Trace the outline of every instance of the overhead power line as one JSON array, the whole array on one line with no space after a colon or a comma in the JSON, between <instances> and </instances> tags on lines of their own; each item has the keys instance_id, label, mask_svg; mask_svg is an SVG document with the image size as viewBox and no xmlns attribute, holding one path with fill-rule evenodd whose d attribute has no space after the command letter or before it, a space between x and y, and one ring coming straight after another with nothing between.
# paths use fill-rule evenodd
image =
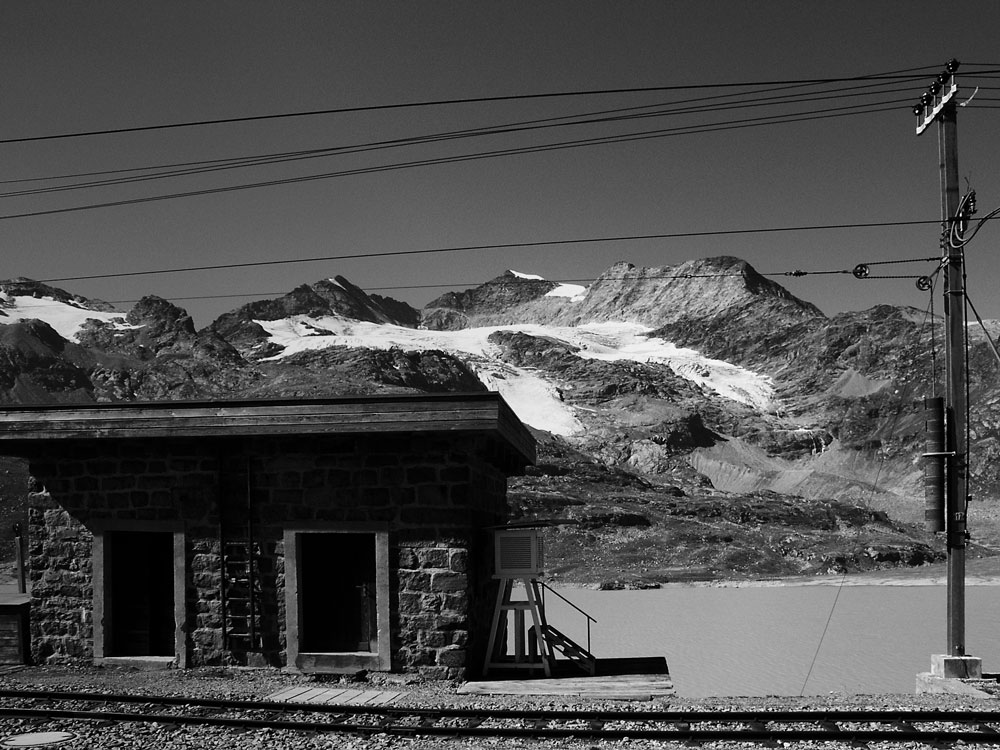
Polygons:
<instances>
[{"instance_id":1,"label":"overhead power line","mask_svg":"<svg viewBox=\"0 0 1000 750\"><path fill-rule=\"evenodd\" d=\"M852 269L833 269L806 271L796 269L791 271L757 272L760 276L801 278L806 276L827 275L853 275L860 280L911 279L914 275L873 275L857 276ZM364 291L371 292L450 288L471 289L490 282L467 281L463 282L438 282L426 284L416 284L385 286L365 286ZM743 273L665 273L661 274L645 274L640 277L621 277L637 282L672 279L679 280L718 278L743 278ZM290 293L286 291L270 291L173 297L172 301L214 300L257 297L280 297ZM510 284L547 282L559 285L576 285L591 284L598 281L600 277L555 279L543 278L513 278L503 283ZM940 262L939 256L898 260L870 261L860 265L873 265L927 262ZM136 303L138 299L107 300L113 304ZM69 279L48 279L40 283L50 283Z\"/></svg>"},{"instance_id":2,"label":"overhead power line","mask_svg":"<svg viewBox=\"0 0 1000 750\"><path fill-rule=\"evenodd\" d=\"M663 86L552 92L495 96L445 99L358 106L214 119L207 119L161 124L0 139L0 144L9 144L173 129L330 115L456 105L576 97L599 96L689 90L698 90L786 85L816 85L885 79L918 80L926 74L916 71L928 71L933 65L892 73L847 77L789 80L687 84Z\"/></svg>"},{"instance_id":3,"label":"overhead power line","mask_svg":"<svg viewBox=\"0 0 1000 750\"><path fill-rule=\"evenodd\" d=\"M607 242L617 242L753 234L844 229L855 229L940 224L940 220L912 220L907 221L812 225L686 232L586 238L457 246L371 253L356 253L293 259L287 259L181 267L51 278L38 280L46 283L168 274L284 265L354 259L363 259L448 253L549 246L560 246Z\"/></svg>"},{"instance_id":4,"label":"overhead power line","mask_svg":"<svg viewBox=\"0 0 1000 750\"><path fill-rule=\"evenodd\" d=\"M209 165L250 162L255 160L318 154L368 146L407 144L434 139L503 132L510 127L537 125L584 124L583 118L593 118L610 115L620 115L620 117L592 121L601 122L636 117L678 115L738 108L751 108L814 101L818 99L847 98L856 95L872 95L907 90L896 88L885 91L884 86L898 87L898 82L891 80L863 85L794 93L782 93L761 98L760 94L789 91L803 87L799 85L782 86L750 92L739 92L667 101L510 122L501 124L370 143L359 146L342 146L177 163L39 177L0 180L0 184L8 184L66 179L132 172ZM862 91L873 88L884 88L882 92ZM740 101L726 101L737 97L745 97Z\"/></svg>"},{"instance_id":5,"label":"overhead power line","mask_svg":"<svg viewBox=\"0 0 1000 750\"><path fill-rule=\"evenodd\" d=\"M915 68L881 74L848 78L782 82L749 92L742 91L695 98L672 103L644 105L573 115L569 115L348 146L189 163L185 165L158 167L146 174L131 174L104 179L0 193L0 197L22 197L44 193L99 188L241 168L245 168L354 153L366 152L462 138L491 136L546 128L602 124L640 119L736 109L792 105L813 101L890 94L890 90L870 91L916 79ZM203 188L199 189L0 215L0 219L28 218L170 200L413 168L634 141L763 126L887 111L897 104L910 103L908 97L877 102L761 116L594 137L370 166L324 173ZM790 91L822 83L847 81L865 83L821 91ZM703 86L659 87L669 89L739 87L745 84L712 84ZM105 174L114 174L117 170L106 170ZM685 103L695 106L679 107Z\"/></svg>"},{"instance_id":6,"label":"overhead power line","mask_svg":"<svg viewBox=\"0 0 1000 750\"><path fill-rule=\"evenodd\" d=\"M461 139L486 137L547 129L626 122L641 119L671 117L736 109L752 109L858 97L877 96L904 91L898 88L884 89L888 86L899 86L894 80L826 90L790 93L796 86L785 86L754 93L754 98L740 101L721 101L746 94L722 94L683 100L519 121L477 128L441 132L409 137L350 145L172 164L13 180L2 180L0 184L63 180L125 174L129 176L1 193L0 197L11 197L122 184L297 161ZM793 112L773 117L791 117L811 113ZM876 102L872 104L901 103L904 99L896 99L889 102ZM760 97L756 94L782 92L772 96ZM710 127L727 123L709 123L701 127ZM145 171L150 174L132 174Z\"/></svg>"},{"instance_id":7,"label":"overhead power line","mask_svg":"<svg viewBox=\"0 0 1000 750\"><path fill-rule=\"evenodd\" d=\"M613 144L698 133L704 133L830 118L887 111L896 108L897 104L908 103L910 99L900 99L885 106L850 105L787 116L776 115L695 126L683 126L621 135L601 136L549 144L519 147L468 154L426 159L301 176L142 197L1 215L0 220L5 220L52 215L186 198L329 179L443 164L450 164L506 156L538 153L590 146Z\"/></svg>"},{"instance_id":8,"label":"overhead power line","mask_svg":"<svg viewBox=\"0 0 1000 750\"><path fill-rule=\"evenodd\" d=\"M365 292L381 292L407 290L436 289L469 289L482 286L484 282L439 282L427 284L419 284L363 287ZM681 273L668 273L664 274L647 274L640 277L622 277L634 282L666 280L682 280L728 278L741 278L745 275L741 273L707 273L703 274ZM214 300L258 297L258 298L287 296L288 291L272 291L268 292L257 292L171 297L173 302L204 300ZM835 269L804 271L796 269L791 271L771 272L756 272L762 277L791 277L796 278L819 275L853 275L852 269ZM547 282L559 285L574 285L591 284L599 280L599 277L565 279L511 279L508 284ZM866 265L876 265L890 263L939 262L939 257L886 261L869 261ZM864 281L873 280L913 279L918 277L911 275L867 275L857 278ZM112 304L136 303L138 299L106 300ZM47 280L42 283L49 283L54 280Z\"/></svg>"},{"instance_id":9,"label":"overhead power line","mask_svg":"<svg viewBox=\"0 0 1000 750\"><path fill-rule=\"evenodd\" d=\"M427 289L471 289L483 285L482 281L469 281L465 282L439 282L435 283L385 286L364 286L363 291L370 292L409 291ZM287 290L274 291L201 295L174 297L169 298L173 302L211 300L282 297L288 294ZM807 276L828 275L852 275L851 269L830 269L810 271L758 272L762 277L790 277L799 278ZM744 275L735 273L721 273L717 274L680 274L673 276L661 275L645 276L633 280L637 282L672 278L678 280L687 280L713 278L736 278ZM597 277L568 279L542 279L557 284L569 284L583 285L597 281ZM868 281L880 281L918 278L913 275L870 275L861 280ZM104 300L111 304L128 304L138 302L138 298L130 299ZM45 280L40 283L51 283L53 280Z\"/></svg>"}]
</instances>

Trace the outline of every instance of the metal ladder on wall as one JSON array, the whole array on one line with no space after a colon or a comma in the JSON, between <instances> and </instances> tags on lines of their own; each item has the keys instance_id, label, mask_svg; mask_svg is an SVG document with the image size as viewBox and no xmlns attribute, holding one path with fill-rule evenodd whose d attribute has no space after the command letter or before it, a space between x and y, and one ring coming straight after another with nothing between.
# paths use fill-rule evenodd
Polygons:
<instances>
[{"instance_id":1,"label":"metal ladder on wall","mask_svg":"<svg viewBox=\"0 0 1000 750\"><path fill-rule=\"evenodd\" d=\"M254 542L246 539L238 540L222 539L221 543L222 549L222 597L223 647L227 650L251 652L262 650L262 636L260 626L260 589L258 561L258 551Z\"/></svg>"},{"instance_id":2,"label":"metal ladder on wall","mask_svg":"<svg viewBox=\"0 0 1000 750\"><path fill-rule=\"evenodd\" d=\"M258 652L263 650L263 635L261 625L261 599L260 546L254 539L253 528L249 458L245 475L245 498L241 508L224 500L232 488L223 480L220 489L224 498L220 506L221 606L223 649L227 651Z\"/></svg>"}]
</instances>

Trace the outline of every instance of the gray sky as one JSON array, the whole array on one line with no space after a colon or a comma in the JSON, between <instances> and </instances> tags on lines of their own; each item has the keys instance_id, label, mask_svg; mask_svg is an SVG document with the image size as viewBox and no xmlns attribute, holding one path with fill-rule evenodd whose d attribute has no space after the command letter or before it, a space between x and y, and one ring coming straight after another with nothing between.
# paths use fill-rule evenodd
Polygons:
<instances>
[{"instance_id":1,"label":"gray sky","mask_svg":"<svg viewBox=\"0 0 1000 750\"><path fill-rule=\"evenodd\" d=\"M209 265L464 246L796 226L939 219L937 135L915 136L911 105L950 57L961 59L962 100L983 87L959 114L959 173L978 193L980 216L1000 205L1000 55L997 51L1000 5L995 2L611 2L82 2L7 0L0 4L0 140L171 123L392 104L560 92L764 82L753 88L707 88L393 109L0 145L0 180L15 180L355 145L547 118L694 100L733 109L443 141L154 181L0 199L1 277L57 278ZM846 269L859 263L937 256L938 227L922 226L747 234L545 246L341 260L238 269L53 282L73 292L118 301L155 293L190 309L199 326L257 296L277 296L300 284L340 273L364 288L422 305L449 288L473 286L510 268L559 280L591 279L619 259L650 267L715 255L739 255L765 273ZM262 188L23 218L12 215L605 136L658 130L693 125L696 133L336 177ZM928 299L910 280L857 281L847 274L776 279L829 314L884 302L925 307ZM1000 318L1000 221L987 224L968 248L970 297L983 316ZM841 98L750 108L751 100L776 96L774 82L849 77L920 68L921 79L859 90L860 81L783 91ZM821 111L813 120L706 132L706 124ZM873 274L929 274L933 262L872 267ZM834 118L832 108L862 104L884 110ZM3 193L62 184L48 181L3 183ZM203 295L248 295L210 300L182 300Z\"/></svg>"}]
</instances>

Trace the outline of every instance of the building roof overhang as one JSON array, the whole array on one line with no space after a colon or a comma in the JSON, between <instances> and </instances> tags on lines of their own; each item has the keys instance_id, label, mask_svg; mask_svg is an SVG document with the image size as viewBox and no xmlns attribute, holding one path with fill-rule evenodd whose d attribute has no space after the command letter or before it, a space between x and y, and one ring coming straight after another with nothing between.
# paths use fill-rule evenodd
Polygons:
<instances>
[{"instance_id":1,"label":"building roof overhang","mask_svg":"<svg viewBox=\"0 0 1000 750\"><path fill-rule=\"evenodd\" d=\"M264 436L399 433L444 433L485 434L499 441L522 467L535 461L535 439L497 392L348 396L306 400L278 399L243 401L173 401L76 404L8 405L0 408L0 453L37 449L41 443L56 441L95 441L121 439L186 439Z\"/></svg>"}]
</instances>

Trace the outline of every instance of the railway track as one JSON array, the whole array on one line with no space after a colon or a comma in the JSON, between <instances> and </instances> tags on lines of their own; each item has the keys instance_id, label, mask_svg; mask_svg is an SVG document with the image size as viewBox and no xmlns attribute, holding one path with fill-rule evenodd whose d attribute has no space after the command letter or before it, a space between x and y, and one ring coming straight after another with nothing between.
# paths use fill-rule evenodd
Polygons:
<instances>
[{"instance_id":1,"label":"railway track","mask_svg":"<svg viewBox=\"0 0 1000 750\"><path fill-rule=\"evenodd\" d=\"M23 690L0 690L0 717L69 722L150 723L369 735L514 738L531 739L575 738L593 740L637 739L695 743L728 741L746 743L767 743L808 741L865 744L882 742L948 745L960 743L1000 745L1000 711L870 711L848 710L789 711L715 711L501 710L389 706L312 705L250 701Z\"/></svg>"}]
</instances>

